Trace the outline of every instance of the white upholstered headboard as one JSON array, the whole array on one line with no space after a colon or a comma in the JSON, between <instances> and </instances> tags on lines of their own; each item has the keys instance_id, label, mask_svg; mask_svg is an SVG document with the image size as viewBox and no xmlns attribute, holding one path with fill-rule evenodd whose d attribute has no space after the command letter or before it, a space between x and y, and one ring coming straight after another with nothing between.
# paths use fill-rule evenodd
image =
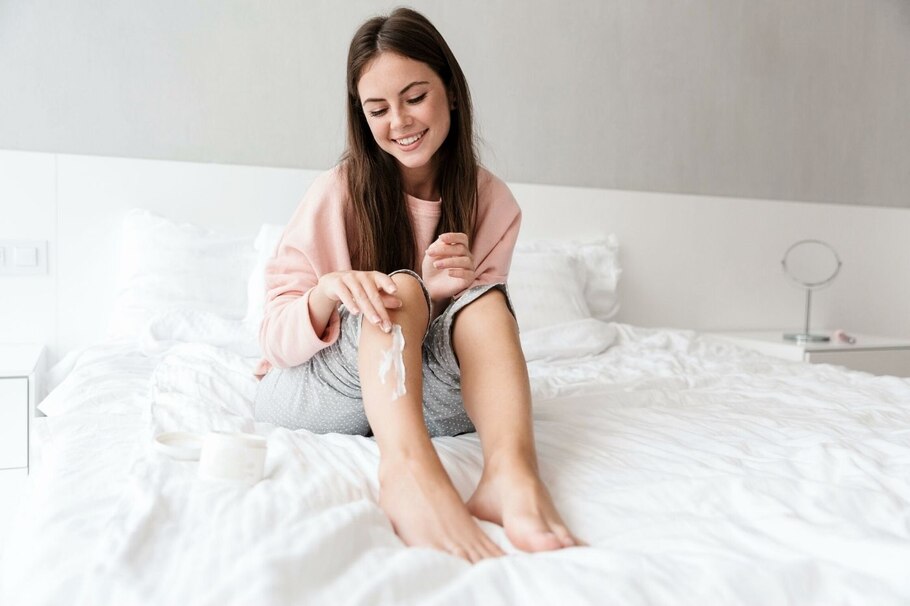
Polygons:
<instances>
[{"instance_id":1,"label":"white upholstered headboard","mask_svg":"<svg viewBox=\"0 0 910 606\"><path fill-rule=\"evenodd\" d=\"M796 328L802 320L803 295L781 274L779 261L787 246L801 238L828 240L838 251L845 264L833 286L814 297L813 326L843 327L854 331L910 337L910 246L905 235L910 232L910 210L517 184L510 185L523 210L522 239L586 237L615 232L620 242L623 272L620 284L621 308L616 320L640 325L708 329ZM0 169L27 156L38 167L22 179L32 179L39 204L53 204L53 229L48 227L51 286L40 287L54 296L55 336L48 339L53 359L74 348L94 342L103 335L115 295L119 223L129 208L147 208L172 219L214 227L239 235L254 235L263 222L285 223L308 186L320 171L3 151L0 155ZM32 238L30 234L5 233L0 224L0 238ZM23 180L15 190L28 197L31 186ZM52 195L43 179L56 183Z\"/></svg>"}]
</instances>

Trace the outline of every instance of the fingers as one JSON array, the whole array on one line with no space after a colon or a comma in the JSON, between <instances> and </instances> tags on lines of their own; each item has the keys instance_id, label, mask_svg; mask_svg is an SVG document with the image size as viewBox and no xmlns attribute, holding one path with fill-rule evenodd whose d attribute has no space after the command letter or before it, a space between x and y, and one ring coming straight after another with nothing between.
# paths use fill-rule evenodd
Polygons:
<instances>
[{"instance_id":1,"label":"fingers","mask_svg":"<svg viewBox=\"0 0 910 606\"><path fill-rule=\"evenodd\" d=\"M433 269L446 270L448 275L455 278L467 280L473 279L475 267L472 254L468 246L468 239L465 233L442 233L437 240L427 249L426 254L432 262Z\"/></svg>"},{"instance_id":2,"label":"fingers","mask_svg":"<svg viewBox=\"0 0 910 606\"><path fill-rule=\"evenodd\" d=\"M379 272L371 272L372 277L376 286L380 289L378 293L382 304L382 309L378 310L383 312L387 309L396 309L402 307L402 301L396 296L392 296L398 291L398 286L389 275ZM389 315L384 314L386 318Z\"/></svg>"},{"instance_id":3,"label":"fingers","mask_svg":"<svg viewBox=\"0 0 910 606\"><path fill-rule=\"evenodd\" d=\"M440 244L437 240L437 242L428 247L425 253L432 258L444 258L452 256L470 256L471 254L469 249L466 245L460 244Z\"/></svg>"},{"instance_id":4,"label":"fingers","mask_svg":"<svg viewBox=\"0 0 910 606\"><path fill-rule=\"evenodd\" d=\"M397 290L397 286L396 284L389 275L379 272L371 272L377 286L389 294L394 294Z\"/></svg>"},{"instance_id":5,"label":"fingers","mask_svg":"<svg viewBox=\"0 0 910 606\"><path fill-rule=\"evenodd\" d=\"M461 244L467 247L469 242L466 234L458 232L450 232L441 234L438 239L446 244Z\"/></svg>"},{"instance_id":6,"label":"fingers","mask_svg":"<svg viewBox=\"0 0 910 606\"><path fill-rule=\"evenodd\" d=\"M402 301L397 297L380 293L380 297L386 309L397 309L402 307Z\"/></svg>"},{"instance_id":7,"label":"fingers","mask_svg":"<svg viewBox=\"0 0 910 606\"><path fill-rule=\"evenodd\" d=\"M434 261L433 264L434 268L439 269L466 269L473 270L474 268L473 259L469 256L453 256Z\"/></svg>"},{"instance_id":8,"label":"fingers","mask_svg":"<svg viewBox=\"0 0 910 606\"><path fill-rule=\"evenodd\" d=\"M397 291L397 286L388 276L380 272L366 272L352 271L344 274L341 278L341 285L337 289L338 298L348 309L352 313L356 315L362 313L367 320L387 333L391 331L391 322L387 309L401 307L401 300L391 294Z\"/></svg>"},{"instance_id":9,"label":"fingers","mask_svg":"<svg viewBox=\"0 0 910 606\"><path fill-rule=\"evenodd\" d=\"M475 266L472 256L453 256L445 258L433 260L432 264L434 269L447 272L451 276L472 279L474 274Z\"/></svg>"},{"instance_id":10,"label":"fingers","mask_svg":"<svg viewBox=\"0 0 910 606\"><path fill-rule=\"evenodd\" d=\"M357 277L362 294L360 300L355 295L355 302L359 304L360 308L364 312L364 317L387 333L391 331L391 322L384 303L381 296L375 275L359 273Z\"/></svg>"},{"instance_id":11,"label":"fingers","mask_svg":"<svg viewBox=\"0 0 910 606\"><path fill-rule=\"evenodd\" d=\"M466 234L458 232L453 232L441 234L434 243L429 246L426 252L432 257L457 255L455 256L470 256L469 241Z\"/></svg>"},{"instance_id":12,"label":"fingers","mask_svg":"<svg viewBox=\"0 0 910 606\"><path fill-rule=\"evenodd\" d=\"M447 274L452 277L467 280L473 280L474 276L474 273L473 269L447 269Z\"/></svg>"}]
</instances>

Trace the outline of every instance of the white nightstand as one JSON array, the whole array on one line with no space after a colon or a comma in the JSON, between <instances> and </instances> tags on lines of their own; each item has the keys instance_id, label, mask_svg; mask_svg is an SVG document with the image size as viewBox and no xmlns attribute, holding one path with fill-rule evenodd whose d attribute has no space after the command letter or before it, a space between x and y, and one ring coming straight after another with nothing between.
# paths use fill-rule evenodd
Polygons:
<instances>
[{"instance_id":1,"label":"white nightstand","mask_svg":"<svg viewBox=\"0 0 910 606\"><path fill-rule=\"evenodd\" d=\"M14 518L27 480L30 461L30 427L41 386L40 382L44 364L44 347L36 344L0 344L0 554L8 532Z\"/></svg>"},{"instance_id":2,"label":"white nightstand","mask_svg":"<svg viewBox=\"0 0 910 606\"><path fill-rule=\"evenodd\" d=\"M902 339L850 333L857 340L853 344L836 341L808 343L804 342L785 341L782 336L787 331L743 331L708 333L714 336L731 341L742 347L758 351L777 358L815 363L824 363L838 365L879 375L889 375L901 377L910 377L910 339ZM833 331L812 331L831 336Z\"/></svg>"},{"instance_id":3,"label":"white nightstand","mask_svg":"<svg viewBox=\"0 0 910 606\"><path fill-rule=\"evenodd\" d=\"M44 346L35 344L0 344L0 470L21 469L28 470L29 462L29 434L30 422L34 415L40 385L41 369L43 365Z\"/></svg>"}]
</instances>

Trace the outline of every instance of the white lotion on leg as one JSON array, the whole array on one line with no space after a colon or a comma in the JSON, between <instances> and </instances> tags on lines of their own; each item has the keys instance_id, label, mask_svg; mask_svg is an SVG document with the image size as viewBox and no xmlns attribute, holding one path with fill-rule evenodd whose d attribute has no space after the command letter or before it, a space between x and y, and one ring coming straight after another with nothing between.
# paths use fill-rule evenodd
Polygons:
<instances>
[{"instance_id":1,"label":"white lotion on leg","mask_svg":"<svg viewBox=\"0 0 910 606\"><path fill-rule=\"evenodd\" d=\"M403 351L405 343L402 331L401 326L393 323L391 332L392 336L392 342L391 347L387 350L380 353L382 357L379 368L379 377L382 384L386 385L386 377L389 371L393 368L397 376L395 388L392 394L392 399L395 400L406 394L405 381L405 369L403 357Z\"/></svg>"}]
</instances>

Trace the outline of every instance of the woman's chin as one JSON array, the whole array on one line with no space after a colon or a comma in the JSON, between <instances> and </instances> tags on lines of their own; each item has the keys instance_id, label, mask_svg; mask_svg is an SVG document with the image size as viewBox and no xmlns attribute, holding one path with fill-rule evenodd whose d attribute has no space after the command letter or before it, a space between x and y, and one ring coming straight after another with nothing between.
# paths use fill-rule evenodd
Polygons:
<instances>
[{"instance_id":1,"label":"woman's chin","mask_svg":"<svg viewBox=\"0 0 910 606\"><path fill-rule=\"evenodd\" d=\"M396 159L401 168L414 170L426 168L430 162L430 158L422 157L424 156L397 155Z\"/></svg>"},{"instance_id":2,"label":"woman's chin","mask_svg":"<svg viewBox=\"0 0 910 606\"><path fill-rule=\"evenodd\" d=\"M432 158L401 158L396 156L395 160L398 162L398 167L403 172L416 172L418 173L429 170L433 168Z\"/></svg>"}]
</instances>

